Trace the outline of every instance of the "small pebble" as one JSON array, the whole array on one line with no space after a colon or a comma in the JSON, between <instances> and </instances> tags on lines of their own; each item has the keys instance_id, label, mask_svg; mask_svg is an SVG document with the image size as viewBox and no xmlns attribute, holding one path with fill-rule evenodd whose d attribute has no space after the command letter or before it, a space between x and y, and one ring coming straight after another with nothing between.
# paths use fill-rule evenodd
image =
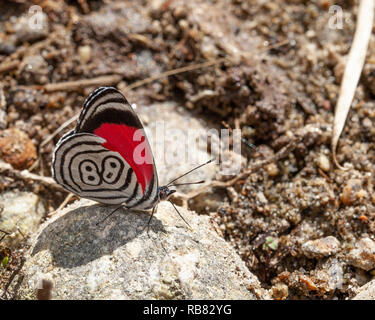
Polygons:
<instances>
[{"instance_id":1,"label":"small pebble","mask_svg":"<svg viewBox=\"0 0 375 320\"><path fill-rule=\"evenodd\" d=\"M288 296L289 292L288 291L288 287L286 284L282 283L279 282L272 287L271 290L272 297L276 300L285 300Z\"/></svg>"},{"instance_id":2,"label":"small pebble","mask_svg":"<svg viewBox=\"0 0 375 320\"><path fill-rule=\"evenodd\" d=\"M354 203L357 197L356 196L357 192L361 189L362 181L358 179L350 179L343 188L342 192L340 196L341 201L345 206L351 205Z\"/></svg>"},{"instance_id":3,"label":"small pebble","mask_svg":"<svg viewBox=\"0 0 375 320\"><path fill-rule=\"evenodd\" d=\"M302 251L305 256L309 258L320 258L332 255L336 253L337 253L340 248L340 243L336 238L332 236L327 237L314 240L308 241L302 245Z\"/></svg>"},{"instance_id":4,"label":"small pebble","mask_svg":"<svg viewBox=\"0 0 375 320\"><path fill-rule=\"evenodd\" d=\"M274 163L270 163L270 164L266 166L266 169L269 176L274 177L278 175L280 171L279 170L278 166Z\"/></svg>"},{"instance_id":5,"label":"small pebble","mask_svg":"<svg viewBox=\"0 0 375 320\"><path fill-rule=\"evenodd\" d=\"M80 57L80 61L85 64L89 62L91 59L91 54L92 50L90 46L86 45L78 48L79 55Z\"/></svg>"},{"instance_id":6,"label":"small pebble","mask_svg":"<svg viewBox=\"0 0 375 320\"><path fill-rule=\"evenodd\" d=\"M31 166L34 162L37 157L36 149L33 143L26 133L16 128L13 128L0 131L0 158L6 162L11 164L15 168L21 170L25 169Z\"/></svg>"},{"instance_id":7,"label":"small pebble","mask_svg":"<svg viewBox=\"0 0 375 320\"><path fill-rule=\"evenodd\" d=\"M32 42L43 39L47 36L49 31L47 15L42 11L39 13L35 14L31 17L27 16L22 16L18 19L14 25L16 40L18 43L27 42ZM32 25L34 27L29 27Z\"/></svg>"},{"instance_id":8,"label":"small pebble","mask_svg":"<svg viewBox=\"0 0 375 320\"><path fill-rule=\"evenodd\" d=\"M330 162L327 156L323 154L319 154L318 159L318 165L323 171L328 172L330 169Z\"/></svg>"},{"instance_id":9,"label":"small pebble","mask_svg":"<svg viewBox=\"0 0 375 320\"><path fill-rule=\"evenodd\" d=\"M48 73L49 75L48 65L44 58L40 55L29 55L24 58L22 62L20 78L27 83L33 83L44 84L48 82Z\"/></svg>"},{"instance_id":10,"label":"small pebble","mask_svg":"<svg viewBox=\"0 0 375 320\"><path fill-rule=\"evenodd\" d=\"M299 277L299 281L304 284L306 288L310 291L317 291L318 289L318 288L315 284L313 280L309 277L305 275L300 275Z\"/></svg>"},{"instance_id":11,"label":"small pebble","mask_svg":"<svg viewBox=\"0 0 375 320\"><path fill-rule=\"evenodd\" d=\"M349 254L347 255L347 259L348 263L354 266L367 271L371 270L375 268L375 242L369 238L361 238L357 243L355 248L351 250Z\"/></svg>"}]
</instances>

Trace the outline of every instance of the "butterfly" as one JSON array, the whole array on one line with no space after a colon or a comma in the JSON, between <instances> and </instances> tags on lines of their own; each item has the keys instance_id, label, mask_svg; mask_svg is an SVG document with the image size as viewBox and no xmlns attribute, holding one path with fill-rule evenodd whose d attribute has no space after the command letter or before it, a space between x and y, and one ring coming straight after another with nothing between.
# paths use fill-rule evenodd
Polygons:
<instances>
[{"instance_id":1,"label":"butterfly","mask_svg":"<svg viewBox=\"0 0 375 320\"><path fill-rule=\"evenodd\" d=\"M113 87L100 87L91 93L86 100L78 120L76 128L63 135L55 147L52 158L52 175L56 182L69 191L83 198L89 199L106 204L123 206L129 209L147 210L152 208L151 220L157 203L162 200L167 200L176 190L170 188L175 181L200 167L213 161L213 159L193 169L164 186L159 186L157 171L151 149L141 121L122 93ZM176 208L171 201L178 213L182 217ZM203 181L193 183L203 183Z\"/></svg>"}]
</instances>

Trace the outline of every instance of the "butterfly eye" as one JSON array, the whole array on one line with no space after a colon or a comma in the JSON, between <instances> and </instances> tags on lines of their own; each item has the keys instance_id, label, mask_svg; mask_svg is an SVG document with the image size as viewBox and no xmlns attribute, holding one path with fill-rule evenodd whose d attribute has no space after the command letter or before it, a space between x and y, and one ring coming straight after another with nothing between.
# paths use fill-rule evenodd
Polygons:
<instances>
[{"instance_id":1,"label":"butterfly eye","mask_svg":"<svg viewBox=\"0 0 375 320\"><path fill-rule=\"evenodd\" d=\"M87 160L83 161L82 161L79 167L79 171L82 182L88 185L96 185L100 184L100 177L97 166L94 162Z\"/></svg>"},{"instance_id":2,"label":"butterfly eye","mask_svg":"<svg viewBox=\"0 0 375 320\"><path fill-rule=\"evenodd\" d=\"M103 162L103 167L102 174L103 180L107 183L112 184L118 181L123 171L124 167L121 161L117 158L113 156L108 156L110 157L105 158Z\"/></svg>"}]
</instances>

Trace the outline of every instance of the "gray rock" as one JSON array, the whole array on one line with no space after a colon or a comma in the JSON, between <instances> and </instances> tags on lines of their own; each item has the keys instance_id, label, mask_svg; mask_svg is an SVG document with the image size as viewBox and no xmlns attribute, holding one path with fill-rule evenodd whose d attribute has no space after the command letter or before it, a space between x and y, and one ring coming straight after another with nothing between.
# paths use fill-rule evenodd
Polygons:
<instances>
[{"instance_id":1,"label":"gray rock","mask_svg":"<svg viewBox=\"0 0 375 320\"><path fill-rule=\"evenodd\" d=\"M88 200L80 200L55 215L42 226L40 232L34 238L23 269L25 276L18 293L20 299L35 299L35 292L40 283L53 283L52 299L268 299L268 293L260 287L260 283L254 275L249 272L244 263L234 251L215 231L207 216L199 216L182 208L178 209L192 227L191 231L168 202L161 202L151 224L148 236L145 226L149 218L149 213L131 211L120 209L106 220L98 225L95 224L112 211L113 207L96 204Z\"/></svg>"},{"instance_id":2,"label":"gray rock","mask_svg":"<svg viewBox=\"0 0 375 320\"><path fill-rule=\"evenodd\" d=\"M36 12L35 10L34 14L26 15L20 17L14 25L14 28L16 40L19 43L29 41L27 42L32 42L43 39L47 36L49 31L48 22L48 18L46 14L42 11Z\"/></svg>"},{"instance_id":3,"label":"gray rock","mask_svg":"<svg viewBox=\"0 0 375 320\"><path fill-rule=\"evenodd\" d=\"M372 280L360 288L353 300L375 300L375 280Z\"/></svg>"},{"instance_id":4,"label":"gray rock","mask_svg":"<svg viewBox=\"0 0 375 320\"><path fill-rule=\"evenodd\" d=\"M328 236L328 237L308 241L302 245L302 250L303 254L309 258L320 258L332 255L336 253L337 253L340 248L340 243L336 238L332 236Z\"/></svg>"},{"instance_id":5,"label":"gray rock","mask_svg":"<svg viewBox=\"0 0 375 320\"><path fill-rule=\"evenodd\" d=\"M16 247L23 238L28 234L37 231L41 221L45 214L46 210L44 204L38 196L32 193L26 192L21 192L17 193L11 192L7 192L0 195L0 229L12 233L3 240L8 247L12 248Z\"/></svg>"},{"instance_id":6,"label":"gray rock","mask_svg":"<svg viewBox=\"0 0 375 320\"><path fill-rule=\"evenodd\" d=\"M337 289L341 289L344 281L344 263L335 258L331 257L322 263L319 263L316 270L313 271L314 277L318 283L322 285L326 294L331 294Z\"/></svg>"},{"instance_id":7,"label":"gray rock","mask_svg":"<svg viewBox=\"0 0 375 320\"><path fill-rule=\"evenodd\" d=\"M352 249L348 255L347 254L347 259L348 263L354 266L362 269L368 271L375 268L375 242L369 238L361 238L357 243L355 249Z\"/></svg>"},{"instance_id":8,"label":"gray rock","mask_svg":"<svg viewBox=\"0 0 375 320\"><path fill-rule=\"evenodd\" d=\"M47 62L44 60L42 56L38 55L31 55L25 57L22 62L21 66L21 70L20 77L27 83L36 82L34 83L43 84L47 83L49 71Z\"/></svg>"}]
</instances>

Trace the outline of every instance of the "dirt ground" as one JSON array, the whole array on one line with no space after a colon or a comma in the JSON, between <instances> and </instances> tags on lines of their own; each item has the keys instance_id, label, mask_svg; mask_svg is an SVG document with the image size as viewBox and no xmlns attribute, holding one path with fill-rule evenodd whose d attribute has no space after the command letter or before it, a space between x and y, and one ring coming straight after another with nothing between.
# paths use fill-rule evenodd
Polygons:
<instances>
[{"instance_id":1,"label":"dirt ground","mask_svg":"<svg viewBox=\"0 0 375 320\"><path fill-rule=\"evenodd\" d=\"M223 120L233 127L241 128L245 139L258 147L256 151L243 150L249 164L272 156L290 143L298 132L310 124L318 129L303 135L283 158L260 169L224 190L225 197L218 210L209 214L219 225L226 240L230 242L265 288L269 289L274 299L345 299L353 297L356 289L371 280L375 272L358 267L360 263L350 263L349 252L361 238L374 237L375 225L375 197L373 193L375 152L374 148L375 94L375 37L371 38L366 63L338 149L338 160L350 170L344 171L337 170L331 161L330 146L334 111L345 61L354 33L358 1L351 0L277 1L206 0L72 1L19 1L0 1L0 144L4 160L21 170L26 168L41 176L50 176L51 154L60 134L48 142L44 142L58 127L78 113L86 96L96 87L104 84L116 86L139 104L157 101L177 101L189 111L192 117L202 118L220 126ZM67 196L64 192L52 192L45 185L28 183L2 175L0 179L0 190L28 190L38 194L47 202L49 211L55 210ZM24 25L31 4L40 5L47 23L41 30L31 31ZM208 61L216 61L213 65L179 73L147 83L135 82L175 69ZM23 248L12 251L13 256L6 268L0 270L2 287L6 284L11 274L20 265ZM329 237L334 248L328 254L312 253L319 244L313 242L311 250L303 246L307 241ZM329 28L331 15L329 8L333 5L341 6L344 15L342 29ZM13 138L28 146L28 155L21 159L15 150L5 150ZM71 86L55 87L51 85L68 81L79 81ZM98 84L86 85L84 79L98 79ZM127 86L137 84L130 91Z\"/></svg>"}]
</instances>

